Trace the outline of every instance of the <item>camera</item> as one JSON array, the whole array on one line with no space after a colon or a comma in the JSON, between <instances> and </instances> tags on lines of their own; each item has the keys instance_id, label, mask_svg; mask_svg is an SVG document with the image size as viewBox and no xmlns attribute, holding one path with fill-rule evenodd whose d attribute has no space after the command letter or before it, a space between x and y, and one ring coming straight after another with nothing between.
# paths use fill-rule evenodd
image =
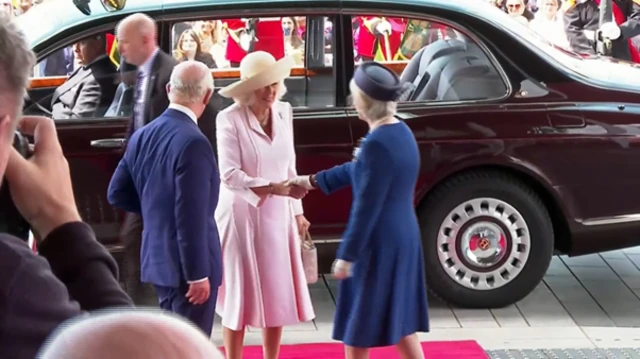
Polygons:
<instances>
[{"instance_id":1,"label":"camera","mask_svg":"<svg viewBox=\"0 0 640 359\"><path fill-rule=\"evenodd\" d=\"M5 178L0 188L0 233L7 233L27 241L29 238L30 226L17 209L11 197L9 186ZM13 147L26 159L30 156L29 140L17 130L14 135Z\"/></svg>"}]
</instances>

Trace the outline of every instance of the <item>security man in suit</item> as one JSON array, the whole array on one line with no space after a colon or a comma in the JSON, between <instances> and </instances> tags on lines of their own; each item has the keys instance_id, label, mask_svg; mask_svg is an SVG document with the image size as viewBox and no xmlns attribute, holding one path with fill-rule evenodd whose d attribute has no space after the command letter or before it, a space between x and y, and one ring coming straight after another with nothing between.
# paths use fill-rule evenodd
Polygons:
<instances>
[{"instance_id":1,"label":"security man in suit","mask_svg":"<svg viewBox=\"0 0 640 359\"><path fill-rule=\"evenodd\" d=\"M106 54L106 38L102 35L84 39L74 44L74 50L82 66L72 73L68 80L56 89L53 94L51 100L52 115L54 119L77 119L101 116L111 103L117 87L115 80L117 69Z\"/></svg>"},{"instance_id":2,"label":"security man in suit","mask_svg":"<svg viewBox=\"0 0 640 359\"><path fill-rule=\"evenodd\" d=\"M603 35L612 40L611 53L612 57L633 62L640 63L640 56L629 40L640 34L640 0L612 0L612 10L614 22L605 24L600 28L599 20L600 12L599 8L601 0L567 0L564 5L564 21L566 34L573 51L583 54L596 54L596 31L601 30Z\"/></svg>"},{"instance_id":3,"label":"security man in suit","mask_svg":"<svg viewBox=\"0 0 640 359\"><path fill-rule=\"evenodd\" d=\"M146 125L162 114L169 107L169 100L166 90L166 85L170 80L171 73L177 62L173 57L161 51L158 46L157 28L153 19L144 14L136 13L125 18L118 25L116 33L120 54L129 63L137 67L137 80L135 85L133 113L127 136L127 141L134 132ZM124 267L127 274L125 284L129 293L137 304L150 304L149 300L157 302L152 294L153 288L140 282L140 257L143 223L141 216L135 213L127 213L122 230L122 236L125 247L124 256ZM210 143L215 154L216 146L215 120L218 113L210 102L198 120L198 126Z\"/></svg>"}]
</instances>

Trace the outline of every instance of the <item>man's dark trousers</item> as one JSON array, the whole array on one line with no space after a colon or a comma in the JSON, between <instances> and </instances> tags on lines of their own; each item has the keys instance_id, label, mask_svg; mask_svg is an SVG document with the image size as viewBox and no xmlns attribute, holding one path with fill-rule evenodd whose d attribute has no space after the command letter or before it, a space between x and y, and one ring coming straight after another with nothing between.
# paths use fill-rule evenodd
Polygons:
<instances>
[{"instance_id":1,"label":"man's dark trousers","mask_svg":"<svg viewBox=\"0 0 640 359\"><path fill-rule=\"evenodd\" d=\"M214 320L215 311L218 289L218 287L212 287L210 293L208 300L204 303L200 305L191 304L185 296L189 288L189 284L185 283L178 288L172 287L158 286L154 286L160 305L161 309L173 312L182 316L191 321L204 332L207 336L211 336Z\"/></svg>"}]
</instances>

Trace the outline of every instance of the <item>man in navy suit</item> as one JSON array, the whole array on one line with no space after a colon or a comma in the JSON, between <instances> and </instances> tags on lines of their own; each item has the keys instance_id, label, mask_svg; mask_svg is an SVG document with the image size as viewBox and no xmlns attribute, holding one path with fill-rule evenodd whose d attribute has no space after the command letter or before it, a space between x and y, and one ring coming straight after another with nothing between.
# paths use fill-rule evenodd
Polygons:
<instances>
[{"instance_id":1,"label":"man in navy suit","mask_svg":"<svg viewBox=\"0 0 640 359\"><path fill-rule=\"evenodd\" d=\"M128 212L141 214L145 227L142 240L141 259L141 281L154 284L161 308L180 314L192 321L207 334L211 334L218 288L221 283L221 251L217 227L214 218L219 192L219 176L211 144L198 128L197 120L205 109L213 93L213 80L209 69L202 63L190 61L177 65L172 72L167 89L170 101L168 109L156 119L138 130L131 136L124 155L115 172L108 189L108 199L111 204Z\"/></svg>"}]
</instances>

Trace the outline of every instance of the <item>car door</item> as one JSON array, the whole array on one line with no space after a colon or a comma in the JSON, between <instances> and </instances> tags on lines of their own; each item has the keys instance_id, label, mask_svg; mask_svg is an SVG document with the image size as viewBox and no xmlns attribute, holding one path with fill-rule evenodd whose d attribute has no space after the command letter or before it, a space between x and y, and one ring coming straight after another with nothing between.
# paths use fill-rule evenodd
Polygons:
<instances>
[{"instance_id":1,"label":"car door","mask_svg":"<svg viewBox=\"0 0 640 359\"><path fill-rule=\"evenodd\" d=\"M108 184L121 156L122 140L126 133L128 118L113 116L105 116L112 99L100 104L92 115L73 116L67 117L52 116L56 124L59 139L69 164L74 193L79 211L84 221L92 226L99 241L108 246L117 246L119 242L119 233L122 216L121 212L110 205L106 198ZM52 98L62 93L76 91L76 85L72 85L73 80L69 81L69 74L77 70L79 65L78 56L71 49L74 42L93 35L101 35L106 39L104 56L112 56L113 31L89 31L81 32L59 44L57 49L44 58L40 57L34 71L34 76L31 80L24 111L25 115L50 115L45 112L51 109ZM114 71L111 79L115 82L119 81L118 73ZM113 69L117 67L114 62Z\"/></svg>"},{"instance_id":2,"label":"car door","mask_svg":"<svg viewBox=\"0 0 640 359\"><path fill-rule=\"evenodd\" d=\"M171 38L168 50L180 57L182 39L194 31L205 35L199 46L207 51L215 61L215 66L212 70L216 92L212 100L220 111L232 104L232 100L223 98L216 93L220 89L240 79L239 62L247 51L240 49L240 37L254 29L257 41L252 48L270 52L277 60L284 55L294 57L296 64L285 83L287 91L282 100L292 104L294 115L294 133L298 174L312 174L350 160L353 143L348 120L345 115L344 104L337 100L336 79L340 74L334 66L335 41L332 14L337 14L337 10L326 9L326 14L307 15L304 11L298 11L270 9L269 16L259 17L259 10L246 10L241 14L211 10L211 16L206 16L206 8L196 15L171 14L175 20L167 21L167 33ZM345 227L350 205L350 191L344 191L328 197L318 191L312 191L303 200L305 215L312 224L312 234L316 237L324 236L336 238ZM263 47L256 47L260 41Z\"/></svg>"}]
</instances>

